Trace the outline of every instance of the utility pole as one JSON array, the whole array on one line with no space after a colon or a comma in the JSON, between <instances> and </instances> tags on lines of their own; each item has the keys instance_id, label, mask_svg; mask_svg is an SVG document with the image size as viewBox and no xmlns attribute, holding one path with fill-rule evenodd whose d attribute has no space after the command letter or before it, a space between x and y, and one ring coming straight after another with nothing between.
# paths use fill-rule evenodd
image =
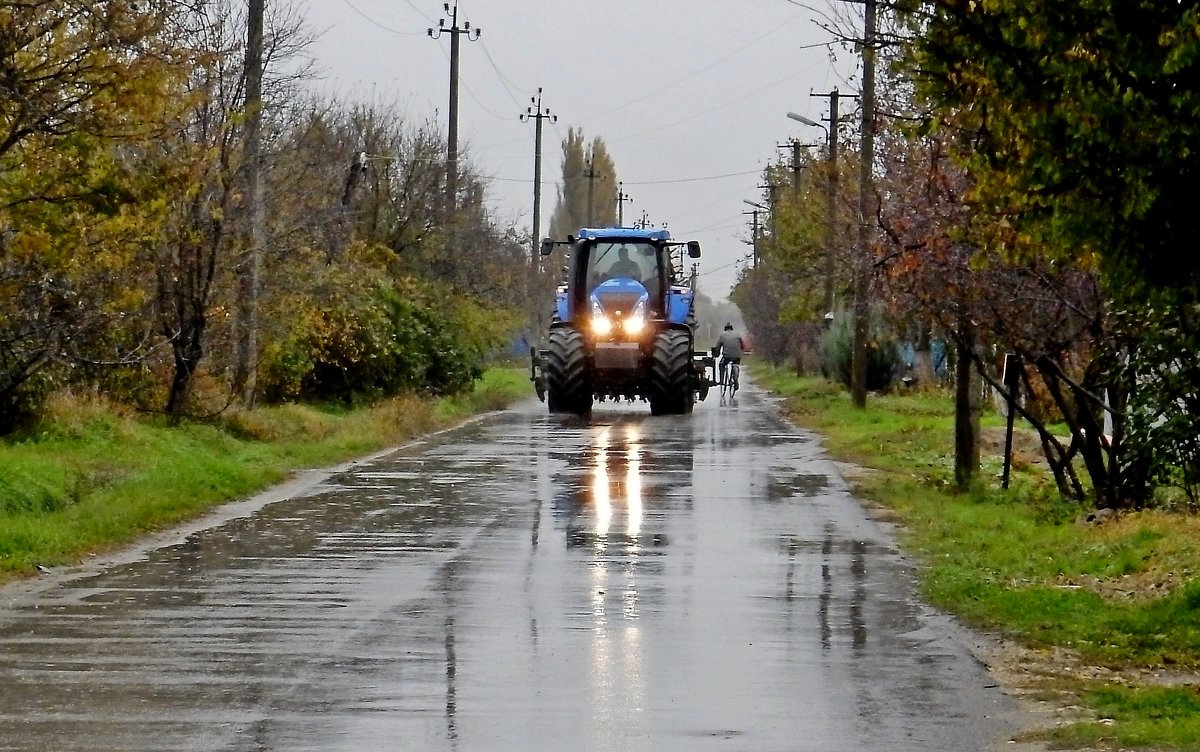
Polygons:
<instances>
[{"instance_id":1,"label":"utility pole","mask_svg":"<svg viewBox=\"0 0 1200 752\"><path fill-rule=\"evenodd\" d=\"M867 343L868 337L870 274L870 223L873 217L872 186L875 118L875 59L877 0L865 0L864 35L862 48L863 72L860 172L858 251L854 266L854 327L852 349L852 403L860 408L866 407L867 385Z\"/></svg>"},{"instance_id":2,"label":"utility pole","mask_svg":"<svg viewBox=\"0 0 1200 752\"><path fill-rule=\"evenodd\" d=\"M557 122L557 116L552 114L548 108L542 109L542 88L538 87L536 98L531 98L531 104L526 113L520 115L521 122L535 121L535 147L532 245L530 259L532 271L536 273L538 265L540 238L541 175L543 120L548 120L552 123Z\"/></svg>"},{"instance_id":3,"label":"utility pole","mask_svg":"<svg viewBox=\"0 0 1200 752\"><path fill-rule=\"evenodd\" d=\"M790 148L792 153L792 188L794 192L800 189L802 173L806 166L803 161L802 156L802 148L817 146L821 144L808 143L804 143L796 139L791 139L787 144L776 144L779 149ZM809 124L818 125L815 121L810 121ZM777 189L782 186L772 186ZM790 117L795 113L789 113Z\"/></svg>"},{"instance_id":4,"label":"utility pole","mask_svg":"<svg viewBox=\"0 0 1200 752\"><path fill-rule=\"evenodd\" d=\"M624 227L623 218L623 203L628 202L632 203L633 199L627 194L623 193L623 183L619 181L618 184L617 200L618 218L618 226Z\"/></svg>"},{"instance_id":5,"label":"utility pole","mask_svg":"<svg viewBox=\"0 0 1200 752\"><path fill-rule=\"evenodd\" d=\"M759 221L758 217L761 209L756 208L752 210L743 212L743 215L752 215L752 239L751 243L752 249L752 266L757 269L758 261L759 225Z\"/></svg>"},{"instance_id":6,"label":"utility pole","mask_svg":"<svg viewBox=\"0 0 1200 752\"><path fill-rule=\"evenodd\" d=\"M791 142L792 154L792 168L793 190L798 191L800 187L802 167L801 152L803 145L798 139Z\"/></svg>"},{"instance_id":7,"label":"utility pole","mask_svg":"<svg viewBox=\"0 0 1200 752\"><path fill-rule=\"evenodd\" d=\"M839 92L836 88L826 94L815 94L811 96L828 97L830 104L829 127L827 133L828 186L826 247L824 276L823 305L826 314L832 312L834 304L835 260L835 241L836 205L839 182L838 164Z\"/></svg>"},{"instance_id":8,"label":"utility pole","mask_svg":"<svg viewBox=\"0 0 1200 752\"><path fill-rule=\"evenodd\" d=\"M752 266L757 269L759 257L759 242L760 234L758 214L760 210L757 209L752 211L753 217L753 221L752 260Z\"/></svg>"},{"instance_id":9,"label":"utility pole","mask_svg":"<svg viewBox=\"0 0 1200 752\"><path fill-rule=\"evenodd\" d=\"M773 204L769 207L753 201L743 199L743 203L753 207L753 211L747 212L743 212L743 214L751 214L753 217L752 255L753 261L753 266L757 268L759 257L760 223L758 218L759 212L770 212L773 223L775 220L775 212L772 210ZM773 186L766 186L772 189Z\"/></svg>"},{"instance_id":10,"label":"utility pole","mask_svg":"<svg viewBox=\"0 0 1200 752\"><path fill-rule=\"evenodd\" d=\"M451 39L450 68L449 117L447 150L446 212L448 219L457 207L458 119L459 52L459 37L465 34L470 41L477 40L481 34L480 28L472 29L469 22L464 22L463 26L459 27L457 17L457 0L452 7L449 3L443 3L444 11L451 16L451 24L447 29L445 19L439 19L437 29L428 28L429 38L439 39L443 32L448 33Z\"/></svg>"},{"instance_id":11,"label":"utility pole","mask_svg":"<svg viewBox=\"0 0 1200 752\"><path fill-rule=\"evenodd\" d=\"M239 327L234 374L234 386L247 406L253 404L256 387L259 282L262 250L266 241L265 203L262 184L261 134L262 108L264 0L249 0L245 68L246 85L245 106L246 119L244 152L246 175L246 200L249 211L249 237L239 276Z\"/></svg>"},{"instance_id":12,"label":"utility pole","mask_svg":"<svg viewBox=\"0 0 1200 752\"><path fill-rule=\"evenodd\" d=\"M584 175L588 180L587 207L587 226L592 227L593 220L594 188L595 178L599 175L595 171L593 161L589 158Z\"/></svg>"},{"instance_id":13,"label":"utility pole","mask_svg":"<svg viewBox=\"0 0 1200 752\"><path fill-rule=\"evenodd\" d=\"M778 239L778 196L779 186L772 184L768 184L759 187L767 191L768 198L766 210L768 212L770 221L768 229L770 230L773 239Z\"/></svg>"}]
</instances>

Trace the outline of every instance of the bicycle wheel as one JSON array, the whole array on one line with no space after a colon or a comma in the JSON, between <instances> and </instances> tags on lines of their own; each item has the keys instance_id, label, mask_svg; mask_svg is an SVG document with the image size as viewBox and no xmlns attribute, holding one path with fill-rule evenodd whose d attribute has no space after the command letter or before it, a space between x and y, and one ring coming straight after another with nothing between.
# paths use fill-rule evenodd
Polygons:
<instances>
[{"instance_id":1,"label":"bicycle wheel","mask_svg":"<svg viewBox=\"0 0 1200 752\"><path fill-rule=\"evenodd\" d=\"M739 387L739 382L740 368L738 364L731 364L730 377L730 395L735 394Z\"/></svg>"}]
</instances>

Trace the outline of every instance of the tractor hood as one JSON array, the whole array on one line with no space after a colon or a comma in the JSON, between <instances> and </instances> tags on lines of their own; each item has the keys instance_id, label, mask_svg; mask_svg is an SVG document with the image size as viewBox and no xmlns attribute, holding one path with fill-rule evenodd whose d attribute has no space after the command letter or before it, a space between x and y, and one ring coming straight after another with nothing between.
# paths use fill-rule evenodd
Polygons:
<instances>
[{"instance_id":1,"label":"tractor hood","mask_svg":"<svg viewBox=\"0 0 1200 752\"><path fill-rule=\"evenodd\" d=\"M624 278L618 278L603 282L594 289L591 295L593 312L601 312L609 316L625 316L635 312L644 313L649 301L649 292L640 282Z\"/></svg>"},{"instance_id":2,"label":"tractor hood","mask_svg":"<svg viewBox=\"0 0 1200 752\"><path fill-rule=\"evenodd\" d=\"M607 281L597 286L591 294L589 302L590 314L588 318L591 335L599 340L637 341L647 333L650 295L643 285L633 280L617 278Z\"/></svg>"}]
</instances>

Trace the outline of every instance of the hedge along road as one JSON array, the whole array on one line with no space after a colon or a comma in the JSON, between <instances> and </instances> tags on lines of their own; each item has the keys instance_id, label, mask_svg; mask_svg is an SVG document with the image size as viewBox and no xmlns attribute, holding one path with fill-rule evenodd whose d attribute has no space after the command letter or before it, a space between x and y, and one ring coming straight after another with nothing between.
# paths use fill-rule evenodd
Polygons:
<instances>
[{"instance_id":1,"label":"hedge along road","mask_svg":"<svg viewBox=\"0 0 1200 752\"><path fill-rule=\"evenodd\" d=\"M0 750L563 750L922 750L1026 749L1008 742L1028 721L969 651L969 636L916 598L912 571L886 532L866 516L812 436L789 428L751 384L733 404L720 404L715 394L688 416L652 418L646 405L599 405L590 421L549 416L534 402L291 485L163 545L83 570L7 587L0 602Z\"/></svg>"}]
</instances>

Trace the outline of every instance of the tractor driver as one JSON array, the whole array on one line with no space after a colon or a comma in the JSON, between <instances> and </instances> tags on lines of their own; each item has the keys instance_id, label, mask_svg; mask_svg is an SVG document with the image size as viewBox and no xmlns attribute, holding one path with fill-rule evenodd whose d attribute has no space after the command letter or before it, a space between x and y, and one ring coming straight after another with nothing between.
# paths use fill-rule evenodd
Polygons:
<instances>
[{"instance_id":1,"label":"tractor driver","mask_svg":"<svg viewBox=\"0 0 1200 752\"><path fill-rule=\"evenodd\" d=\"M641 268L638 263L629 257L629 249L625 246L621 246L618 250L618 258L609 269L608 273L610 278L627 278L641 281Z\"/></svg>"}]
</instances>

